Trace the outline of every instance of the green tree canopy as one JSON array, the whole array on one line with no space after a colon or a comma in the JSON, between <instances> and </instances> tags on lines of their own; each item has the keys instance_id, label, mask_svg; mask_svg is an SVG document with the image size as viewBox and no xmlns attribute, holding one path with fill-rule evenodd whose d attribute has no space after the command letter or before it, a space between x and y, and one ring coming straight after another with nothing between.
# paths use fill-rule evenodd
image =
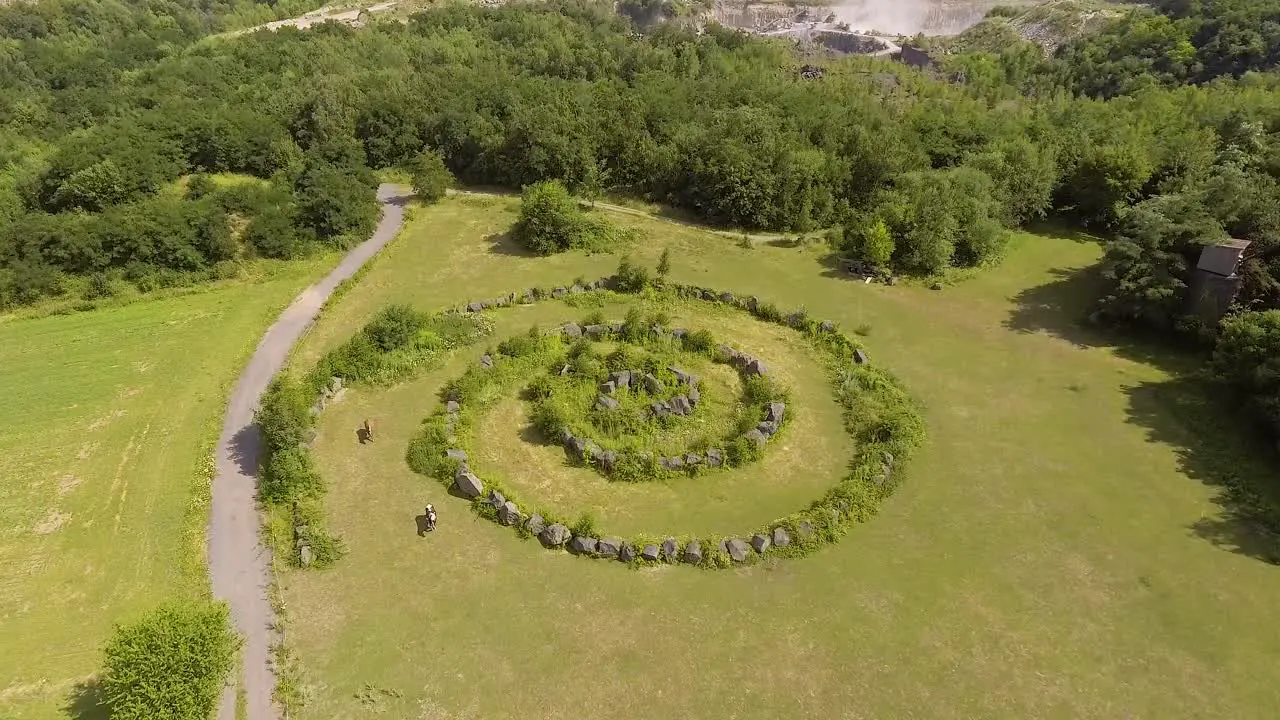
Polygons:
<instances>
[{"instance_id":1,"label":"green tree canopy","mask_svg":"<svg viewBox=\"0 0 1280 720\"><path fill-rule=\"evenodd\" d=\"M136 622L118 627L106 646L102 682L104 698L113 720L209 720L227 676L233 665L237 642L230 628L228 611L224 605L202 602L170 603L153 611Z\"/></svg>"}]
</instances>

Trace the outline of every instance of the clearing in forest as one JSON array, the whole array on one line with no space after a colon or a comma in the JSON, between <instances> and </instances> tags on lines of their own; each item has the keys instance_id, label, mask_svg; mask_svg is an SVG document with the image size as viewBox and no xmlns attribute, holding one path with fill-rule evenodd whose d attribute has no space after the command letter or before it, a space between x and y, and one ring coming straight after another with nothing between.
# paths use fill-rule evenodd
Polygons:
<instances>
[{"instance_id":1,"label":"clearing in forest","mask_svg":"<svg viewBox=\"0 0 1280 720\"><path fill-rule=\"evenodd\" d=\"M1003 264L945 290L852 283L815 247L774 241L745 248L732 238L666 222L616 215L643 235L629 253L652 269L664 247L672 252L672 281L754 295L835 323L867 349L872 364L892 371L923 407L928 442L909 460L902 483L871 518L809 557L765 559L723 571L661 565L641 568L554 552L472 512L466 502L406 465L406 446L443 402L439 391L503 339L580 320L592 311L616 321L645 298L549 300L492 311L493 334L407 382L387 388L349 387L344 401L322 413L314 455L325 480L327 527L344 538L349 553L328 570L282 571L291 681L306 700L296 718L355 718L379 711L395 717L938 717L1271 717L1280 700L1274 674L1280 631L1270 621L1280 581L1256 535L1221 504L1222 467L1242 476L1268 472L1226 436L1197 387L1180 379L1176 358L1107 343L1075 323L1089 299L1098 246L1061 237L1018 235ZM851 451L826 376L797 335L741 314L668 307L672 326L702 327L778 369L797 414L760 461L729 472L652 482L614 483L528 435L530 403L514 392L476 419L472 466L537 505L569 515L590 508L597 524L622 534L735 533L766 524L814 499L842 473ZM434 311L519 290L607 276L619 265L617 255L528 257L506 237L518 207L515 199L456 196L417 212L402 236L322 318L294 357L301 370L347 339L390 302ZM439 527L422 538L414 522L428 502L439 511ZM355 431L366 417L377 423L377 442L361 445ZM705 374L723 396L736 381Z\"/></svg>"}]
</instances>

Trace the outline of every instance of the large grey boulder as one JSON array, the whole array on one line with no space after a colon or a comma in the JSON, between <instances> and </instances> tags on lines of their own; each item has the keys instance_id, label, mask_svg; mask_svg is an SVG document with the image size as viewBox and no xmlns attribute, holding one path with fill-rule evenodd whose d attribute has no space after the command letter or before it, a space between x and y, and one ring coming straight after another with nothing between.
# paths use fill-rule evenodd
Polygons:
<instances>
[{"instance_id":1,"label":"large grey boulder","mask_svg":"<svg viewBox=\"0 0 1280 720\"><path fill-rule=\"evenodd\" d=\"M684 550L682 557L683 562L690 564L700 564L703 559L703 554L699 541L693 540L688 543Z\"/></svg>"},{"instance_id":2,"label":"large grey boulder","mask_svg":"<svg viewBox=\"0 0 1280 720\"><path fill-rule=\"evenodd\" d=\"M663 555L668 562L675 562L679 559L678 554L680 547L678 541L674 538L670 537L663 541L661 548Z\"/></svg>"},{"instance_id":3,"label":"large grey boulder","mask_svg":"<svg viewBox=\"0 0 1280 720\"><path fill-rule=\"evenodd\" d=\"M829 333L834 332L835 326L832 321L822 321L820 324L820 329L822 332Z\"/></svg>"},{"instance_id":4,"label":"large grey boulder","mask_svg":"<svg viewBox=\"0 0 1280 720\"><path fill-rule=\"evenodd\" d=\"M511 526L518 524L521 519L521 514L517 505L513 502L507 501L498 509L497 514L498 519L501 524Z\"/></svg>"},{"instance_id":5,"label":"large grey boulder","mask_svg":"<svg viewBox=\"0 0 1280 720\"><path fill-rule=\"evenodd\" d=\"M789 534L785 528L781 527L776 527L772 533L772 544L776 547L785 547L789 545L791 540Z\"/></svg>"},{"instance_id":6,"label":"large grey boulder","mask_svg":"<svg viewBox=\"0 0 1280 720\"><path fill-rule=\"evenodd\" d=\"M599 387L599 392L606 395L611 395L616 392L617 386L615 382L611 380L602 383Z\"/></svg>"},{"instance_id":7,"label":"large grey boulder","mask_svg":"<svg viewBox=\"0 0 1280 720\"><path fill-rule=\"evenodd\" d=\"M853 354L853 359L856 365L860 365L869 364L869 359L866 353L860 349L856 349Z\"/></svg>"},{"instance_id":8,"label":"large grey boulder","mask_svg":"<svg viewBox=\"0 0 1280 720\"><path fill-rule=\"evenodd\" d=\"M537 536L546 528L545 520L540 514L532 514L525 523L526 530L531 534Z\"/></svg>"},{"instance_id":9,"label":"large grey boulder","mask_svg":"<svg viewBox=\"0 0 1280 720\"><path fill-rule=\"evenodd\" d=\"M301 568L308 568L312 563L314 558L312 548L308 545L302 545L299 550L299 560Z\"/></svg>"},{"instance_id":10,"label":"large grey boulder","mask_svg":"<svg viewBox=\"0 0 1280 720\"><path fill-rule=\"evenodd\" d=\"M765 420L781 424L785 411L785 404L781 402L771 402L768 406Z\"/></svg>"},{"instance_id":11,"label":"large grey boulder","mask_svg":"<svg viewBox=\"0 0 1280 720\"><path fill-rule=\"evenodd\" d=\"M757 427L752 429L743 434L743 437L759 446L763 446L765 443L767 438Z\"/></svg>"},{"instance_id":12,"label":"large grey boulder","mask_svg":"<svg viewBox=\"0 0 1280 720\"><path fill-rule=\"evenodd\" d=\"M770 537L760 534L755 534L751 540L751 547L758 553L764 554L771 545L771 541Z\"/></svg>"},{"instance_id":13,"label":"large grey boulder","mask_svg":"<svg viewBox=\"0 0 1280 720\"><path fill-rule=\"evenodd\" d=\"M664 386L661 381L650 373L645 373L640 377L647 392L652 394L656 394L660 393L664 390Z\"/></svg>"},{"instance_id":14,"label":"large grey boulder","mask_svg":"<svg viewBox=\"0 0 1280 720\"><path fill-rule=\"evenodd\" d=\"M616 465L619 456L616 450L606 450L596 455L595 460L601 469L607 472L611 472Z\"/></svg>"},{"instance_id":15,"label":"large grey boulder","mask_svg":"<svg viewBox=\"0 0 1280 720\"><path fill-rule=\"evenodd\" d=\"M618 409L620 405L619 401L608 395L602 394L598 396L595 409L600 410L610 411Z\"/></svg>"},{"instance_id":16,"label":"large grey boulder","mask_svg":"<svg viewBox=\"0 0 1280 720\"><path fill-rule=\"evenodd\" d=\"M583 536L574 536L569 544L570 550L575 553L588 555L596 553L598 541L594 538Z\"/></svg>"},{"instance_id":17,"label":"large grey boulder","mask_svg":"<svg viewBox=\"0 0 1280 720\"><path fill-rule=\"evenodd\" d=\"M673 374L676 378L678 383L688 383L692 377L676 366L668 366L667 370Z\"/></svg>"},{"instance_id":18,"label":"large grey boulder","mask_svg":"<svg viewBox=\"0 0 1280 720\"><path fill-rule=\"evenodd\" d=\"M796 524L797 534L803 539L808 539L813 535L814 529L811 522L807 520L802 520Z\"/></svg>"},{"instance_id":19,"label":"large grey boulder","mask_svg":"<svg viewBox=\"0 0 1280 720\"><path fill-rule=\"evenodd\" d=\"M661 418L668 417L672 411L670 405L665 401L656 401L650 404L650 409L654 416Z\"/></svg>"},{"instance_id":20,"label":"large grey boulder","mask_svg":"<svg viewBox=\"0 0 1280 720\"><path fill-rule=\"evenodd\" d=\"M488 368L492 368L494 365L494 360L490 354L487 353L481 356L480 363L481 367Z\"/></svg>"},{"instance_id":21,"label":"large grey boulder","mask_svg":"<svg viewBox=\"0 0 1280 720\"><path fill-rule=\"evenodd\" d=\"M456 461L462 464L467 462L468 457L465 451L460 449L448 449L446 452L446 458Z\"/></svg>"},{"instance_id":22,"label":"large grey boulder","mask_svg":"<svg viewBox=\"0 0 1280 720\"><path fill-rule=\"evenodd\" d=\"M650 562L655 562L660 558L658 545L648 544L641 550L640 557L644 560Z\"/></svg>"},{"instance_id":23,"label":"large grey boulder","mask_svg":"<svg viewBox=\"0 0 1280 720\"><path fill-rule=\"evenodd\" d=\"M734 538L726 540L722 544L722 548L734 562L745 562L748 558L750 554L750 546L745 542L738 538Z\"/></svg>"},{"instance_id":24,"label":"large grey boulder","mask_svg":"<svg viewBox=\"0 0 1280 720\"><path fill-rule=\"evenodd\" d=\"M609 374L608 380L613 383L616 389L624 389L630 386L632 375L632 371L628 370L620 370Z\"/></svg>"},{"instance_id":25,"label":"large grey boulder","mask_svg":"<svg viewBox=\"0 0 1280 720\"><path fill-rule=\"evenodd\" d=\"M748 376L763 376L767 375L767 368L760 360L753 358L745 365L743 372Z\"/></svg>"},{"instance_id":26,"label":"large grey boulder","mask_svg":"<svg viewBox=\"0 0 1280 720\"><path fill-rule=\"evenodd\" d=\"M627 544L623 544L618 555L618 559L622 562L631 562L635 560L637 554L634 546Z\"/></svg>"},{"instance_id":27,"label":"large grey boulder","mask_svg":"<svg viewBox=\"0 0 1280 720\"><path fill-rule=\"evenodd\" d=\"M484 303L480 302L471 302L466 305L467 312L475 313L483 311L485 307Z\"/></svg>"},{"instance_id":28,"label":"large grey boulder","mask_svg":"<svg viewBox=\"0 0 1280 720\"><path fill-rule=\"evenodd\" d=\"M543 544L548 547L559 547L564 545L569 539L571 534L568 528L562 524L556 523L546 527L538 533L538 537Z\"/></svg>"},{"instance_id":29,"label":"large grey boulder","mask_svg":"<svg viewBox=\"0 0 1280 720\"><path fill-rule=\"evenodd\" d=\"M700 391L696 384L693 384L690 388L687 394L688 399L691 406L696 406L700 400Z\"/></svg>"},{"instance_id":30,"label":"large grey boulder","mask_svg":"<svg viewBox=\"0 0 1280 720\"><path fill-rule=\"evenodd\" d=\"M703 458L700 454L694 453L689 453L684 456L684 464L688 467L693 467L702 464Z\"/></svg>"},{"instance_id":31,"label":"large grey boulder","mask_svg":"<svg viewBox=\"0 0 1280 720\"><path fill-rule=\"evenodd\" d=\"M734 294L728 291L723 291L725 292L720 293L719 298L720 301L727 304L733 304L735 299Z\"/></svg>"},{"instance_id":32,"label":"large grey boulder","mask_svg":"<svg viewBox=\"0 0 1280 720\"><path fill-rule=\"evenodd\" d=\"M607 537L599 540L596 549L596 553L602 557L610 558L617 557L624 544L622 538L612 537Z\"/></svg>"},{"instance_id":33,"label":"large grey boulder","mask_svg":"<svg viewBox=\"0 0 1280 720\"><path fill-rule=\"evenodd\" d=\"M484 486L480 479L466 468L464 467L459 469L455 476L455 486L458 492L464 497L468 499L473 499L480 496L484 490Z\"/></svg>"},{"instance_id":34,"label":"large grey boulder","mask_svg":"<svg viewBox=\"0 0 1280 720\"><path fill-rule=\"evenodd\" d=\"M567 288L563 287L557 287L552 290L551 296L557 299L562 298L568 294Z\"/></svg>"},{"instance_id":35,"label":"large grey boulder","mask_svg":"<svg viewBox=\"0 0 1280 720\"><path fill-rule=\"evenodd\" d=\"M672 412L678 415L686 416L692 412L692 405L687 397L683 395L678 395L670 399L669 403Z\"/></svg>"},{"instance_id":36,"label":"large grey boulder","mask_svg":"<svg viewBox=\"0 0 1280 720\"><path fill-rule=\"evenodd\" d=\"M713 448L708 450L705 455L705 461L708 467L719 467L723 465L724 461L723 450Z\"/></svg>"},{"instance_id":37,"label":"large grey boulder","mask_svg":"<svg viewBox=\"0 0 1280 720\"><path fill-rule=\"evenodd\" d=\"M582 336L582 327L575 323L570 322L562 327L562 333L566 336L572 338L577 338Z\"/></svg>"},{"instance_id":38,"label":"large grey boulder","mask_svg":"<svg viewBox=\"0 0 1280 720\"><path fill-rule=\"evenodd\" d=\"M507 501L504 495L496 490L491 490L486 501L496 510L501 508Z\"/></svg>"},{"instance_id":39,"label":"large grey boulder","mask_svg":"<svg viewBox=\"0 0 1280 720\"><path fill-rule=\"evenodd\" d=\"M445 409L447 413L454 414L460 412L460 405L457 401L453 400L449 400L446 404Z\"/></svg>"},{"instance_id":40,"label":"large grey boulder","mask_svg":"<svg viewBox=\"0 0 1280 720\"><path fill-rule=\"evenodd\" d=\"M758 430L767 437L770 437L777 432L778 428L777 423L770 421L762 421L756 425Z\"/></svg>"},{"instance_id":41,"label":"large grey boulder","mask_svg":"<svg viewBox=\"0 0 1280 720\"><path fill-rule=\"evenodd\" d=\"M603 340L609 335L609 326L601 324L589 325L583 327L583 332L589 339L598 341Z\"/></svg>"}]
</instances>

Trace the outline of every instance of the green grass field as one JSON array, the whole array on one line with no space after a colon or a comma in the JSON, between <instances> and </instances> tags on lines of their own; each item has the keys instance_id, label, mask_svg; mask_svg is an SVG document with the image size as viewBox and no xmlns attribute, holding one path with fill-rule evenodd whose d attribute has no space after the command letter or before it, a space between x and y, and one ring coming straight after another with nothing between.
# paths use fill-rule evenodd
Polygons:
<instances>
[{"instance_id":1,"label":"green grass field","mask_svg":"<svg viewBox=\"0 0 1280 720\"><path fill-rule=\"evenodd\" d=\"M208 592L203 559L208 490L199 483L210 463L231 383L270 322L307 282L319 275L331 258L278 267L273 275L250 282L233 282L104 310L0 322L0 579L0 718L99 717L90 699L71 700L77 686L98 669L102 644L114 624L171 597Z\"/></svg>"},{"instance_id":2,"label":"green grass field","mask_svg":"<svg viewBox=\"0 0 1280 720\"><path fill-rule=\"evenodd\" d=\"M930 442L909 464L909 478L876 517L815 556L720 572L666 567L640 571L547 551L471 514L461 502L404 465L404 448L444 382L475 361L477 347L413 382L380 391L358 388L322 418L318 458L329 485L329 516L351 553L332 570L282 576L289 642L308 703L299 716L315 719L557 717L1273 718L1280 709L1280 628L1272 621L1280 589L1274 541L1254 530L1219 486L1232 477L1266 479L1275 474L1228 433L1231 426L1179 372L1178 359L1110 342L1075 323L1088 300L1098 246L1060 237L1019 235L1004 264L942 291L855 283L829 268L818 248L740 247L731 238L644 219L622 218L645 234L633 255L651 265L665 246L673 251L673 279L754 294L854 328L867 324L870 355L900 375L926 408ZM837 407L821 392L821 372L746 319L733 341L786 366L799 418L785 442L753 469L706 484L613 486L591 472L567 469L551 450L520 441L521 403L490 415L485 464L546 502L598 504L598 516L632 527L702 523L707 531L731 530L814 496L842 466ZM454 198L418 213L404 235L322 319L295 356L305 367L391 301L436 309L510 290L608 274L618 262L613 256L528 258L504 238L517 204L512 199ZM499 312L496 339L541 322L583 315L559 302ZM429 501L440 510L440 529L420 539L413 519ZM365 416L378 419L377 443L358 446L354 430Z\"/></svg>"}]
</instances>

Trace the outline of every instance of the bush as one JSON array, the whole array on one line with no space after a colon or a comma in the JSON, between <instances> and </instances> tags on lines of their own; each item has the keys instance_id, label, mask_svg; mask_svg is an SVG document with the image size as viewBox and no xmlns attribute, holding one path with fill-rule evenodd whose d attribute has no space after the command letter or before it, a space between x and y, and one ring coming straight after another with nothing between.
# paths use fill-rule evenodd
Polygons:
<instances>
[{"instance_id":1,"label":"bush","mask_svg":"<svg viewBox=\"0 0 1280 720\"><path fill-rule=\"evenodd\" d=\"M1228 318L1223 321L1219 338L1209 369L1214 377L1228 386L1255 418L1269 428L1273 437L1280 438L1280 311L1273 310L1264 312L1246 312Z\"/></svg>"},{"instance_id":2,"label":"bush","mask_svg":"<svg viewBox=\"0 0 1280 720\"><path fill-rule=\"evenodd\" d=\"M271 207L265 209L248 223L243 232L242 239L261 257L280 259L289 259L298 257L304 254L307 248L306 239L296 230L291 208Z\"/></svg>"},{"instance_id":3,"label":"bush","mask_svg":"<svg viewBox=\"0 0 1280 720\"><path fill-rule=\"evenodd\" d=\"M582 536L599 538L600 536L594 515L589 511L581 514L569 528L574 536Z\"/></svg>"},{"instance_id":4,"label":"bush","mask_svg":"<svg viewBox=\"0 0 1280 720\"><path fill-rule=\"evenodd\" d=\"M230 628L226 605L203 602L165 604L133 624L117 627L106 647L102 682L104 699L113 720L207 720L211 717L227 676L233 666L237 641Z\"/></svg>"},{"instance_id":5,"label":"bush","mask_svg":"<svg viewBox=\"0 0 1280 720\"><path fill-rule=\"evenodd\" d=\"M207 174L199 173L191 176L188 180L186 187L186 198L190 200L198 200L215 194L219 190L216 184Z\"/></svg>"},{"instance_id":6,"label":"bush","mask_svg":"<svg viewBox=\"0 0 1280 720\"><path fill-rule=\"evenodd\" d=\"M573 249L596 251L607 250L619 240L619 232L603 219L587 217L563 185L557 181L546 181L527 186L523 189L520 216L513 230L513 236L523 246L540 255L549 255Z\"/></svg>"},{"instance_id":7,"label":"bush","mask_svg":"<svg viewBox=\"0 0 1280 720\"><path fill-rule=\"evenodd\" d=\"M362 331L382 352L387 352L408 346L413 342L417 335L427 324L428 319L426 315L414 310L406 305L392 305L380 310Z\"/></svg>"},{"instance_id":8,"label":"bush","mask_svg":"<svg viewBox=\"0 0 1280 720\"><path fill-rule=\"evenodd\" d=\"M454 185L454 178L446 166L441 155L433 150L424 150L409 161L405 168L410 176L414 193L421 201L432 203L444 198L447 190Z\"/></svg>"},{"instance_id":9,"label":"bush","mask_svg":"<svg viewBox=\"0 0 1280 720\"><path fill-rule=\"evenodd\" d=\"M615 273L615 286L618 291L628 293L639 293L651 284L650 277L647 269L632 262L629 257L623 257Z\"/></svg>"},{"instance_id":10,"label":"bush","mask_svg":"<svg viewBox=\"0 0 1280 720\"><path fill-rule=\"evenodd\" d=\"M300 445L287 448L273 450L262 468L259 487L261 500L274 503L285 503L314 498L323 491L323 483L309 452Z\"/></svg>"},{"instance_id":11,"label":"bush","mask_svg":"<svg viewBox=\"0 0 1280 720\"><path fill-rule=\"evenodd\" d=\"M715 343L714 339L710 332L705 329L700 329L685 336L683 340L683 345L685 350L692 352L704 354L710 354L714 351Z\"/></svg>"}]
</instances>

